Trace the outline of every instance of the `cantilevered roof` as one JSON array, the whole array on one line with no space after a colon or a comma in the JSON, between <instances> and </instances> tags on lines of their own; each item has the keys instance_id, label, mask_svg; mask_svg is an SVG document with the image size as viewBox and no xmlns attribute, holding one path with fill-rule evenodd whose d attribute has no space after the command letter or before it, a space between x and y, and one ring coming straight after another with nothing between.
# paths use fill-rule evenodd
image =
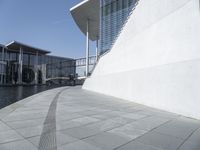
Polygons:
<instances>
[{"instance_id":1,"label":"cantilevered roof","mask_svg":"<svg viewBox=\"0 0 200 150\"><path fill-rule=\"evenodd\" d=\"M24 44L16 41L14 41L10 42L10 43L6 45L8 49L16 51L19 51L21 46L21 48L22 48L24 52L33 53L39 52L37 53L42 54L47 54L51 52L49 51L48 51L38 48Z\"/></svg>"},{"instance_id":2,"label":"cantilevered roof","mask_svg":"<svg viewBox=\"0 0 200 150\"><path fill-rule=\"evenodd\" d=\"M82 32L86 35L87 29L87 20L89 20L89 39L93 41L98 39L99 35L99 31L100 13L100 0L85 0L70 9L71 14L74 20Z\"/></svg>"}]
</instances>

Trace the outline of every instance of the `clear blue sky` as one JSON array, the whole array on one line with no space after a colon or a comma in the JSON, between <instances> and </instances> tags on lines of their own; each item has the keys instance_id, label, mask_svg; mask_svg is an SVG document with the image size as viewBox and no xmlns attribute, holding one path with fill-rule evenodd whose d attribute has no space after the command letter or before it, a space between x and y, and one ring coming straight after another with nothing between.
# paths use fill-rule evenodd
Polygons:
<instances>
[{"instance_id":1,"label":"clear blue sky","mask_svg":"<svg viewBox=\"0 0 200 150\"><path fill-rule=\"evenodd\" d=\"M14 40L30 45L51 51L53 55L69 57L76 58L85 56L85 37L76 25L73 20L70 14L69 9L73 6L80 2L82 0L0 0L0 43L5 44L13 40ZM94 54L94 42L91 46L91 54Z\"/></svg>"}]
</instances>

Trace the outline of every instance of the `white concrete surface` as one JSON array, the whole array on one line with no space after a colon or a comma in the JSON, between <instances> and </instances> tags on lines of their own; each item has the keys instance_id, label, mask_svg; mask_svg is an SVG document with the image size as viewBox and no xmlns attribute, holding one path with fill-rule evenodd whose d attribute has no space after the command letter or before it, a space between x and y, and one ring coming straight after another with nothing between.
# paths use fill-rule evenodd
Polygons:
<instances>
[{"instance_id":1,"label":"white concrete surface","mask_svg":"<svg viewBox=\"0 0 200 150\"><path fill-rule=\"evenodd\" d=\"M98 40L99 34L100 17L100 13L98 10L100 7L100 0L82 0L82 1L70 9L70 12L75 22L79 28L83 33L83 34L87 35L87 22L89 19L89 39L93 41Z\"/></svg>"},{"instance_id":2,"label":"white concrete surface","mask_svg":"<svg viewBox=\"0 0 200 150\"><path fill-rule=\"evenodd\" d=\"M199 92L200 86L200 16L199 0L140 0L136 8L133 12L128 21L110 52L101 57L91 77L87 79L83 87L85 89L113 96L157 108L195 118L200 119L200 112L199 108L200 104L200 96Z\"/></svg>"}]
</instances>

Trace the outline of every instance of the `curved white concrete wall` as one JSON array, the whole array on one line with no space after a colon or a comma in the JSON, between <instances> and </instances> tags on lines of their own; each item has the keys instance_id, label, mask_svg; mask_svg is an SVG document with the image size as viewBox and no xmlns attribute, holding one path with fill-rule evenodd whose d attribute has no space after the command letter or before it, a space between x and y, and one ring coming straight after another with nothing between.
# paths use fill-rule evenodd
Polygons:
<instances>
[{"instance_id":1,"label":"curved white concrete wall","mask_svg":"<svg viewBox=\"0 0 200 150\"><path fill-rule=\"evenodd\" d=\"M99 61L91 77L87 79L83 87L85 89L113 96L129 100L157 108L200 119L200 65L200 17L199 0L140 0L138 5L134 11L116 42L111 51L102 57Z\"/></svg>"}]
</instances>

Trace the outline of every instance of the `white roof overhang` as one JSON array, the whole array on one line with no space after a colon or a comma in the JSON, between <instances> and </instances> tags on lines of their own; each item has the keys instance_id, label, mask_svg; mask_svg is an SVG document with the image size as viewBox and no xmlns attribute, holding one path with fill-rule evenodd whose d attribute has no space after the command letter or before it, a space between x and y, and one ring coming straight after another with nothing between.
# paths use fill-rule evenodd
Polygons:
<instances>
[{"instance_id":1,"label":"white roof overhang","mask_svg":"<svg viewBox=\"0 0 200 150\"><path fill-rule=\"evenodd\" d=\"M100 18L100 0L85 0L70 9L71 14L74 20L81 31L86 35L87 31L87 20L89 20L89 39L93 41L98 39L99 37Z\"/></svg>"}]
</instances>

